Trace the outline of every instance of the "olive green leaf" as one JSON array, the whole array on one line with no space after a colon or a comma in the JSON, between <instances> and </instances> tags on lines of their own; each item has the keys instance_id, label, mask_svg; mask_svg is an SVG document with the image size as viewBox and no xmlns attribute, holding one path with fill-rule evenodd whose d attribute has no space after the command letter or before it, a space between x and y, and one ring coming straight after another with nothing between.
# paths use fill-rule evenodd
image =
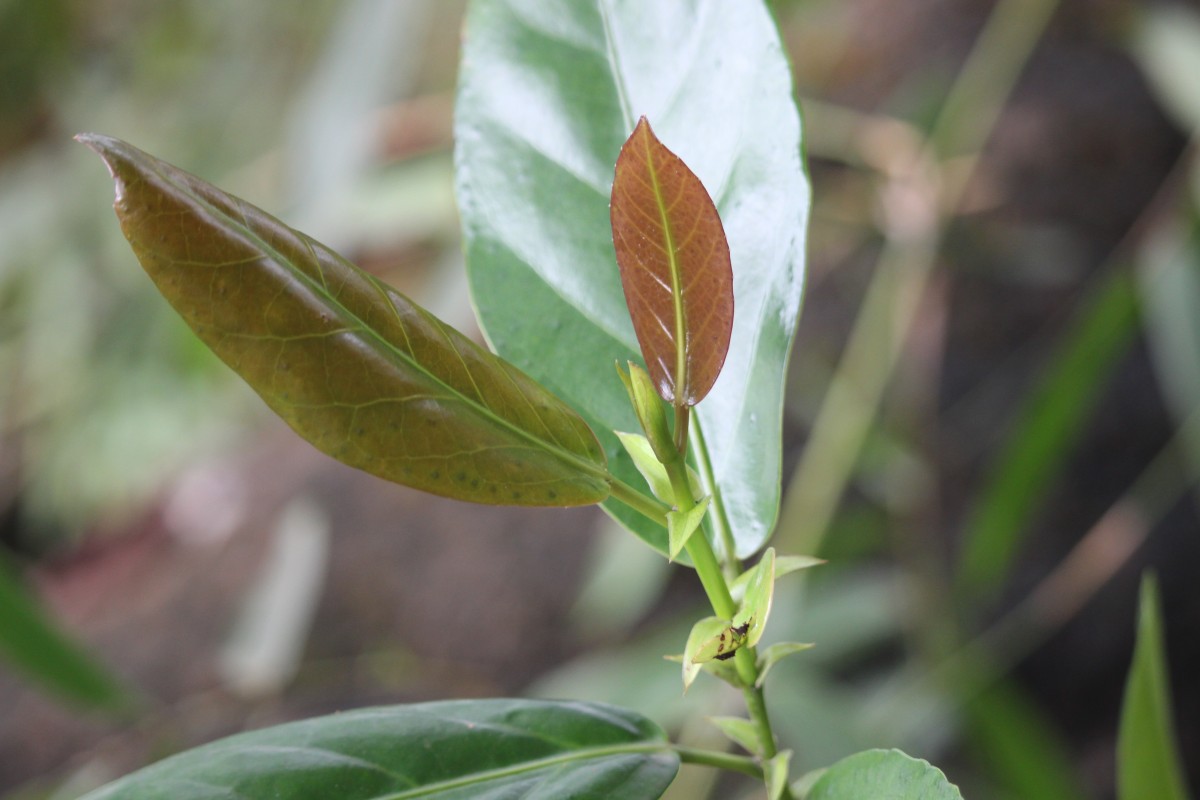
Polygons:
<instances>
[{"instance_id":1,"label":"olive green leaf","mask_svg":"<svg viewBox=\"0 0 1200 800\"><path fill-rule=\"evenodd\" d=\"M243 377L297 433L328 455L380 477L440 495L481 503L563 506L597 503L609 495L605 456L591 430L576 413L519 370L480 347L339 255L245 202L122 141L88 133L77 138L103 157L116 183L115 208L123 230L141 264L166 298L211 350Z\"/></svg>"}]
</instances>

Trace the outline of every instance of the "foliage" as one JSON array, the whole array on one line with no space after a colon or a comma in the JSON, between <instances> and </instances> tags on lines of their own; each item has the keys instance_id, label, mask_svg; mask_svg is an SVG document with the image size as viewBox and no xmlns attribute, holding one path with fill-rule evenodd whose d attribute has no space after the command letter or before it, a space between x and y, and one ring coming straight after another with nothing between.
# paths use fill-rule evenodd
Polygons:
<instances>
[{"instance_id":1,"label":"foliage","mask_svg":"<svg viewBox=\"0 0 1200 800\"><path fill-rule=\"evenodd\" d=\"M615 258L649 375L632 364L624 382L650 447L640 451L641 471L666 473L657 500L607 472L605 455L584 420L514 366L484 351L389 287L256 208L121 141L89 133L78 137L103 158L116 183L116 216L145 271L197 335L306 440L349 465L421 489L468 501L571 505L614 499L669 531L674 551L686 548L716 615L696 623L683 654L685 689L703 668L744 691L753 737L743 730L736 740L751 745L752 759L694 752L692 759L761 775L772 799L788 796L789 751L778 751L761 690L766 668L804 646L777 647L764 662L755 653L771 609L776 574L773 548L743 577L741 602L733 601L727 577L740 572L724 500L737 488L716 482L706 447L697 448L707 494L698 498L687 462L693 439L705 441L699 425L689 429L691 409L710 393L730 349L735 283L722 222L700 179L655 137L643 115L617 156L610 214ZM335 787L350 796L508 791L513 780L551 796L657 797L672 777L678 756L663 749L630 751L610 742L611 733L589 717L583 739L564 737L562 715L574 707L540 704L525 720L524 705L496 701L382 711L401 739L373 726L379 715L369 712L250 735L177 757L99 792L97 796L152 797L181 785L222 785L244 797L317 794ZM707 534L693 535L710 508L718 520L727 559L720 565ZM463 183L464 217L470 230L487 190ZM460 174L474 175L480 156L465 146L458 160ZM663 409L646 390L650 382L675 412L670 438ZM513 751L529 734L509 717L521 716L541 745ZM778 406L778 393L747 383L736 394L760 394ZM475 254L474 269L490 273L504 260ZM750 314L755 341L770 338L760 315ZM460 102L470 111L473 77L466 75ZM464 140L495 139L504 131L486 127ZM784 276L802 274L783 251ZM399 763L382 763L370 753L394 753ZM794 308L784 315L783 356ZM629 779L655 763L650 780ZM769 102L788 107L791 99L776 94ZM530 251L540 264L554 253ZM628 44L609 38L608 47L618 51ZM611 22L603 8L593 24ZM299 746L293 757L272 759Z\"/></svg>"},{"instance_id":2,"label":"foliage","mask_svg":"<svg viewBox=\"0 0 1200 800\"><path fill-rule=\"evenodd\" d=\"M1034 109L1048 82L1038 53L1062 44L1053 0L1000 0L948 92L948 62L896 78L873 114L841 106L852 14L828 4L772 4L794 63L738 25L762 23L756 3L743 21L712 12L680 24L670 3L649 10L580 2L547 11L519 1L471 5L457 116L456 169L470 276L483 328L505 361L477 348L468 371L529 374L531 397L542 397L603 450L560 448L520 423L499 426L543 453L549 474L583 482L580 502L597 500L653 547L618 553L608 590L631 602L582 656L533 690L557 697L596 697L662 721L677 741L655 748L763 778L772 794L811 792L821 768L860 748L895 747L941 762L970 797L1088 797L1098 779L1073 765L1054 723L1006 672L1087 606L1197 480L1195 229L1195 148L1186 151L1136 225L1089 278L1079 236L1069 223L1005 216L1025 179L1012 175L1011 91L1020 78L1019 113ZM91 243L116 226L95 222L98 171L49 172L83 153L6 176L0 195L0 372L5 434L16 429L22 516L65 526L23 529L48 543L169 476L183 441L216 442L234 414L219 366L127 272L128 251ZM395 44L421 15L384 2L351 2L330 35L323 94L319 71L286 130L254 128L257 115L220 94L229 73L203 68L170 32L141 37L127 68L189 102L107 103L102 79L76 88L68 125L111 130L189 165L347 252L377 256L355 230L452 224L448 109L441 152L366 176L356 113L373 113L396 81L371 53L413 51ZM729 236L736 304L724 371L694 410L641 368L717 352L643 344L609 228L613 163L641 114L710 189ZM1089 471L1088 498L1111 505L1080 538L1079 544L1023 598L1016 564L1052 550L1042 507L1083 481L1063 480L1113 413L1112 401L1139 360L1139 325L1178 432L1133 482L1120 469L1162 442L1143 435L1122 461ZM1175 7L1145 10L1104 29L1106 46L1126 46L1184 133L1195 128L1196 14ZM1123 724L1122 789L1146 781L1146 766L1172 762L1168 695L1162 634L1171 608L1153 627L1143 615ZM963 297L982 285L1049 298L1068 322L1023 332L1027 345L981 375L962 374ZM785 372L802 274L781 237L806 227L807 185L788 160L800 150L776 81L795 73L806 108L806 146L823 186L814 224L818 314ZM812 431L772 545L782 551L819 552L834 564L775 585L757 557L774 527L779 403L786 380L788 432ZM305 236L246 206L258 232L304 244L323 266L377 291L458 354L465 337ZM658 554L697 568L712 605L636 629L672 568ZM725 384L754 358L738 348L777 320L748 318L744 291L773 280L785 307L757 375L723 396ZM392 464L386 434L342 456L396 480L454 437L433 436ZM406 356L400 330L373 324L340 326L352 363ZM358 396L341 413L304 407L310 438L329 452L343 444ZM14 60L62 65L63 25L41 56L16 24ZM747 655L766 689L775 737L764 737L747 691ZM839 364L829 322L854 310L865 277L866 299ZM416 358L442 399L472 406L471 390ZM59 89L49 72L11 85L43 104ZM143 65L150 52L172 54L167 74L204 76L192 90ZM748 68L762 75L737 112L722 104ZM384 173L403 173L416 204L394 205ZM252 12L238 13L240 38L265 54ZM51 630L16 584L13 605L29 611L38 637ZM305 256L284 259L283 295L305 271ZM775 555L775 580L818 558ZM665 330L692 316L683 300L673 308L656 313ZM946 533L957 559L944 576L934 530ZM671 796L696 797L693 766L682 771ZM377 399L430 410L389 383ZM678 696L680 666L658 659L685 648L686 697ZM195 12L191 21L215 37L221 12ZM686 461L675 463L681 421L692 428ZM444 470L428 470L422 488L446 494ZM717 764L722 735L748 754ZM703 721L706 712L732 713L740 688L748 715ZM43 218L57 249L29 245ZM296 380L324 402L335 384ZM347 206L347 176L371 190ZM54 205L39 187L79 187ZM475 422L495 435L503 415L481 414ZM1084 290L1072 313L1063 290L1077 282ZM273 378L258 387L284 414ZM262 191L269 181L290 184L290 198ZM429 305L460 328L470 324L443 305ZM459 240L447 229L437 247L456 254ZM44 686L70 700L71 677ZM1085 185L1091 171L1078 164L1066 183ZM751 283L739 251L765 270ZM1163 148L1144 151L1147 181ZM660 29L672 33L669 46L647 47ZM31 676L52 660L32 649ZM1159 628L1158 658L1150 657L1149 628ZM415 162L434 182L407 181ZM566 501L523 491L520 502ZM288 93L263 91L263 110ZM317 303L337 312L337 291ZM241 203L212 188L215 203ZM62 3L43 5L52 23ZM264 158L266 141L287 141Z\"/></svg>"},{"instance_id":3,"label":"foliage","mask_svg":"<svg viewBox=\"0 0 1200 800\"><path fill-rule=\"evenodd\" d=\"M1128 678L1122 711L1117 752L1117 794L1120 800L1137 800L1141 798L1160 798L1164 800L1186 800L1188 794L1185 788L1173 728L1165 650L1161 628L1161 604L1156 580L1150 575L1143 577L1137 625L1137 644Z\"/></svg>"}]
</instances>

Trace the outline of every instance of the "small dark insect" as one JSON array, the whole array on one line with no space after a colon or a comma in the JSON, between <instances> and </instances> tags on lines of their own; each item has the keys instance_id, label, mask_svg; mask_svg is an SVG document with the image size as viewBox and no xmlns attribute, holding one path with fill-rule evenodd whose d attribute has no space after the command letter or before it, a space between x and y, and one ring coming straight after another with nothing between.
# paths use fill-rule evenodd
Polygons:
<instances>
[{"instance_id":1,"label":"small dark insect","mask_svg":"<svg viewBox=\"0 0 1200 800\"><path fill-rule=\"evenodd\" d=\"M745 643L750 626L750 621L741 625L732 627L727 631L719 634L717 652L714 657L717 660L728 660L734 656L738 648Z\"/></svg>"}]
</instances>

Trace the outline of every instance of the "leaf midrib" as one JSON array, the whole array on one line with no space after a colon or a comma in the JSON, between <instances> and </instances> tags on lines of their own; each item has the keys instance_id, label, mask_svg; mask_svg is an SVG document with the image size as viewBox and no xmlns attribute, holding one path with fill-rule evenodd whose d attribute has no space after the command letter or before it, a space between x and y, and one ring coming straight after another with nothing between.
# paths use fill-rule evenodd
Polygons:
<instances>
[{"instance_id":1,"label":"leaf midrib","mask_svg":"<svg viewBox=\"0 0 1200 800\"><path fill-rule=\"evenodd\" d=\"M634 755L644 753L652 754L669 752L671 748L664 742L641 742L616 745L611 745L583 748L507 766L475 773L389 794L381 795L371 800L409 800L472 785L485 783L572 762L599 759L615 755Z\"/></svg>"},{"instance_id":2,"label":"leaf midrib","mask_svg":"<svg viewBox=\"0 0 1200 800\"><path fill-rule=\"evenodd\" d=\"M648 127L643 136L646 162L654 196L662 227L672 289L672 297L674 312L675 348L674 404L677 408L686 405L687 383L686 336L686 310L683 302L682 280L670 221L659 181L654 159L652 135Z\"/></svg>"}]
</instances>

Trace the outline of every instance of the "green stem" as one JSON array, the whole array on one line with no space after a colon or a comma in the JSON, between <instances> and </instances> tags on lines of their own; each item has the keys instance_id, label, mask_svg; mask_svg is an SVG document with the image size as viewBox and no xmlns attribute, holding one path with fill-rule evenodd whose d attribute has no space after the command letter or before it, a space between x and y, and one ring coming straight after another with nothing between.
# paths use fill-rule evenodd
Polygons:
<instances>
[{"instance_id":1,"label":"green stem","mask_svg":"<svg viewBox=\"0 0 1200 800\"><path fill-rule=\"evenodd\" d=\"M721 565L707 536L701 531L690 537L685 546L716 615L724 620L732 620L738 611ZM773 758L778 752L762 692L756 685L759 675L755 648L743 647L735 653L735 666L741 682L749 715L755 726L762 746L761 756L764 760ZM676 510L684 514L691 512L696 506L686 465L688 409L676 407L676 434L683 432L683 439L675 441L678 447L663 463L672 487ZM684 761L739 771L762 780L764 775L760 762L750 758L677 746L676 750ZM611 484L613 497L661 524L666 523L667 506L642 494L614 477ZM781 800L792 800L791 790L785 787ZM730 559L734 557L730 546Z\"/></svg>"},{"instance_id":2,"label":"green stem","mask_svg":"<svg viewBox=\"0 0 1200 800\"><path fill-rule=\"evenodd\" d=\"M691 536L685 546L716 615L729 621L736 613L737 607L732 598L719 562L706 535L701 530ZM695 505L683 455L678 453L663 465L672 484L677 510L685 514L691 511Z\"/></svg>"},{"instance_id":3,"label":"green stem","mask_svg":"<svg viewBox=\"0 0 1200 800\"><path fill-rule=\"evenodd\" d=\"M641 492L613 476L609 476L611 497L622 503L663 527L667 526L666 515L671 509L664 503Z\"/></svg>"},{"instance_id":4,"label":"green stem","mask_svg":"<svg viewBox=\"0 0 1200 800\"><path fill-rule=\"evenodd\" d=\"M717 751L694 748L678 745L673 745L672 749L679 755L682 762L701 765L738 772L760 780L764 778L762 767L756 759Z\"/></svg>"},{"instance_id":5,"label":"green stem","mask_svg":"<svg viewBox=\"0 0 1200 800\"><path fill-rule=\"evenodd\" d=\"M764 760L774 757L777 753L777 745L766 707L762 689L751 683L743 688L743 695L751 721L755 724L762 749L762 756ZM738 652L737 657L740 662L742 653L746 653L749 661L753 666L755 659L753 652L748 648L744 648ZM757 674L757 667L753 669Z\"/></svg>"},{"instance_id":6,"label":"green stem","mask_svg":"<svg viewBox=\"0 0 1200 800\"><path fill-rule=\"evenodd\" d=\"M730 621L737 612L737 605L733 600L720 565L707 537L701 531L691 537L685 545L716 615ZM774 757L777 752L776 740L771 726L762 691L756 685L759 675L755 648L742 647L735 654L735 667L744 686L743 692L749 715L757 730L762 747L761 757L765 760ZM678 509L686 514L696 503L692 496L685 463L682 454L664 465L670 478ZM785 787L781 800L792 800L791 790ZM761 768L755 777L763 777Z\"/></svg>"},{"instance_id":7,"label":"green stem","mask_svg":"<svg viewBox=\"0 0 1200 800\"><path fill-rule=\"evenodd\" d=\"M677 451L682 455L686 455L688 444L688 432L690 416L690 408L685 405L675 405L674 441Z\"/></svg>"}]
</instances>

